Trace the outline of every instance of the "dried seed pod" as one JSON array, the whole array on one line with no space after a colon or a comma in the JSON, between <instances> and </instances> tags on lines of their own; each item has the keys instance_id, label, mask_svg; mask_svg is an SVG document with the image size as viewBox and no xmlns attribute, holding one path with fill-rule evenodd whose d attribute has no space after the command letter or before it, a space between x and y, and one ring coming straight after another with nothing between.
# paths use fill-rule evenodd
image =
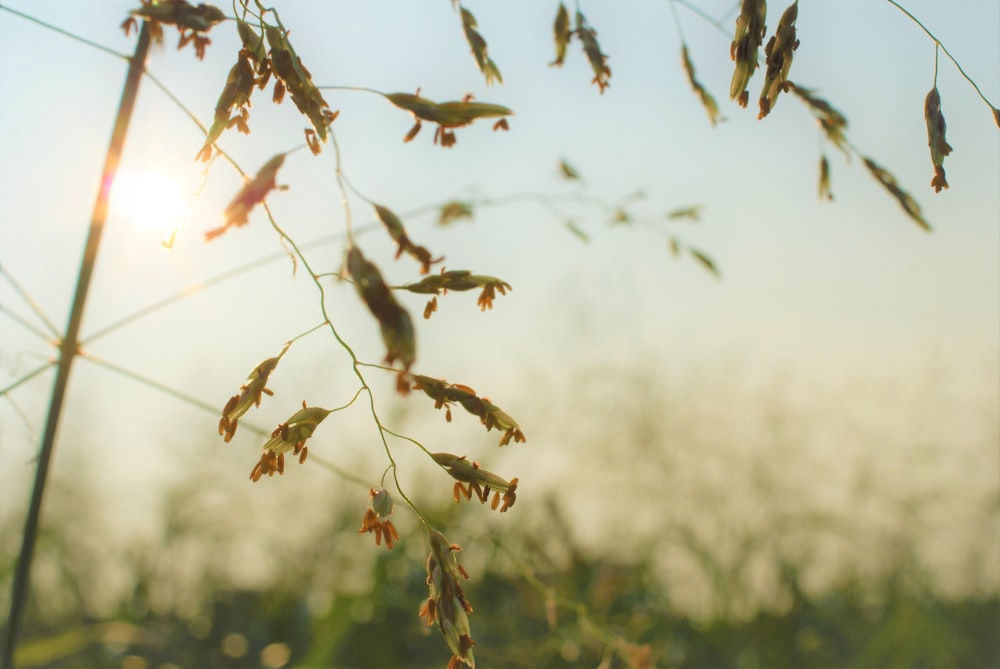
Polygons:
<instances>
[{"instance_id":1,"label":"dried seed pod","mask_svg":"<svg viewBox=\"0 0 1000 669\"><path fill-rule=\"evenodd\" d=\"M273 395L272 391L266 388L270 374L275 370L281 358L287 350L289 345L286 345L279 355L265 360L256 366L247 377L248 383L241 386L239 394L232 396L223 409L219 427L219 434L224 436L224 441L228 443L233 437L238 425L238 420L253 406L259 407L262 399L262 394Z\"/></svg>"},{"instance_id":2,"label":"dried seed pod","mask_svg":"<svg viewBox=\"0 0 1000 669\"><path fill-rule=\"evenodd\" d=\"M689 82L692 87L698 95L700 100L708 115L711 123L714 127L721 119L721 115L717 104L714 98L700 82L696 77L694 67L689 55L688 49L686 44L682 44L682 63Z\"/></svg>"},{"instance_id":3,"label":"dried seed pod","mask_svg":"<svg viewBox=\"0 0 1000 669\"><path fill-rule=\"evenodd\" d=\"M928 142L935 174L931 182L932 187L938 192L949 187L947 183L943 166L944 158L952 152L952 148L945 139L946 123L941 110L941 101L938 89L934 86L925 98L924 112L928 135Z\"/></svg>"},{"instance_id":4,"label":"dried seed pod","mask_svg":"<svg viewBox=\"0 0 1000 669\"><path fill-rule=\"evenodd\" d=\"M561 66L564 61L567 49L573 33L570 29L570 20L568 11L561 1L554 21L553 28L556 56L555 60L549 66Z\"/></svg>"},{"instance_id":5,"label":"dried seed pod","mask_svg":"<svg viewBox=\"0 0 1000 669\"><path fill-rule=\"evenodd\" d=\"M740 15L737 17L735 33L730 52L731 58L736 64L731 83L730 96L743 107L747 106L748 99L747 84L758 66L758 51L763 42L766 32L766 0L742 0Z\"/></svg>"},{"instance_id":6,"label":"dried seed pod","mask_svg":"<svg viewBox=\"0 0 1000 669\"><path fill-rule=\"evenodd\" d=\"M297 411L285 422L278 425L272 433L271 438L262 446L263 453L259 461L252 470L250 477L252 481L257 481L264 475L282 474L284 467L284 454L290 451L299 458L300 463L304 462L307 451L305 443L313 434L318 425L333 411L317 407L308 407L304 401L302 408Z\"/></svg>"},{"instance_id":7,"label":"dried seed pod","mask_svg":"<svg viewBox=\"0 0 1000 669\"><path fill-rule=\"evenodd\" d=\"M472 219L473 215L472 205L470 203L458 201L450 201L442 206L438 218L438 224L442 226L448 225L459 219L464 218Z\"/></svg>"},{"instance_id":8,"label":"dried seed pod","mask_svg":"<svg viewBox=\"0 0 1000 669\"><path fill-rule=\"evenodd\" d=\"M828 141L837 147L850 159L850 146L844 134L848 125L847 119L837 110L830 105L827 101L816 96L810 89L787 82L789 91L793 93L803 101L810 109L816 118Z\"/></svg>"},{"instance_id":9,"label":"dried seed pod","mask_svg":"<svg viewBox=\"0 0 1000 669\"><path fill-rule=\"evenodd\" d=\"M592 83L598 85L601 94L610 86L609 80L611 76L611 71L607 63L608 56L602 52L597 37L597 32L587 22L586 18L581 12L577 11L575 33L581 41L586 56L595 75Z\"/></svg>"},{"instance_id":10,"label":"dried seed pod","mask_svg":"<svg viewBox=\"0 0 1000 669\"><path fill-rule=\"evenodd\" d=\"M482 289L477 302L482 312L491 308L497 292L504 296L508 290L512 290L510 284L495 277L490 276L473 274L467 270L457 270L445 271L443 268L440 274L428 276L416 283L403 285L401 288L415 293L441 295L450 290L457 291L465 291L475 289ZM434 300L435 306L431 311L436 310L436 300Z\"/></svg>"},{"instance_id":11,"label":"dried seed pod","mask_svg":"<svg viewBox=\"0 0 1000 669\"><path fill-rule=\"evenodd\" d=\"M930 232L932 228L924 218L920 207L913 197L900 188L894 176L868 157L863 157L863 161L870 172L897 201L909 217L915 221L925 231Z\"/></svg>"},{"instance_id":12,"label":"dried seed pod","mask_svg":"<svg viewBox=\"0 0 1000 669\"><path fill-rule=\"evenodd\" d=\"M470 501L474 493L480 501L485 504L493 491L493 500L491 507L494 511L499 506L501 513L505 512L515 504L518 479L515 477L509 481L487 470L481 468L478 462L471 462L464 456L458 456L448 453L434 453L431 457L456 480L453 491L456 504L463 496ZM504 505L499 505L501 498Z\"/></svg>"},{"instance_id":13,"label":"dried seed pod","mask_svg":"<svg viewBox=\"0 0 1000 669\"><path fill-rule=\"evenodd\" d=\"M398 359L407 371L415 360L416 349L414 328L408 312L400 306L385 283L378 268L364 257L357 246L351 246L347 256L347 268L359 295L379 323L386 352L385 363L392 364Z\"/></svg>"},{"instance_id":14,"label":"dried seed pod","mask_svg":"<svg viewBox=\"0 0 1000 669\"><path fill-rule=\"evenodd\" d=\"M247 224L250 211L263 201L272 190L281 190L285 188L276 185L276 173L283 163L286 154L277 154L261 167L255 176L245 184L227 206L224 212L224 225L206 232L205 239L210 240L224 233L231 227L238 227Z\"/></svg>"},{"instance_id":15,"label":"dried seed pod","mask_svg":"<svg viewBox=\"0 0 1000 669\"><path fill-rule=\"evenodd\" d=\"M464 33L477 65L485 77L487 87L495 82L504 83L498 68L493 60L489 58L487 44L485 40L477 30L478 25L473 14L464 7L460 7L460 12Z\"/></svg>"},{"instance_id":16,"label":"dried seed pod","mask_svg":"<svg viewBox=\"0 0 1000 669\"><path fill-rule=\"evenodd\" d=\"M474 669L475 663L472 649L476 641L472 640L468 616L473 610L463 593L459 576L468 579L468 574L453 555L462 549L456 544L450 544L440 531L429 529L431 549L426 565L429 596L418 613L430 625L436 621L453 655L448 669L457 669L462 663Z\"/></svg>"},{"instance_id":17,"label":"dried seed pod","mask_svg":"<svg viewBox=\"0 0 1000 669\"><path fill-rule=\"evenodd\" d=\"M826 155L822 155L820 160L818 190L820 199L830 201L834 200L830 187L830 168L828 159Z\"/></svg>"},{"instance_id":18,"label":"dried seed pod","mask_svg":"<svg viewBox=\"0 0 1000 669\"><path fill-rule=\"evenodd\" d=\"M226 84L217 101L213 123L209 129L203 146L196 158L206 161L211 157L211 147L226 129L236 125L248 135L249 128L246 124L251 95L255 87L256 77L251 61L244 50L241 50L237 61L229 71ZM234 108L238 113L234 117L233 113Z\"/></svg>"},{"instance_id":19,"label":"dried seed pod","mask_svg":"<svg viewBox=\"0 0 1000 669\"><path fill-rule=\"evenodd\" d=\"M763 119L773 108L780 93L788 90L788 75L792 63L793 53L799 46L799 41L796 37L797 0L787 8L780 18L778 27L765 48L766 66L765 80L762 89L759 101L760 112L757 119Z\"/></svg>"},{"instance_id":20,"label":"dried seed pod","mask_svg":"<svg viewBox=\"0 0 1000 669\"><path fill-rule=\"evenodd\" d=\"M404 138L404 143L412 140L420 130L423 120L438 124L435 134L434 142L446 147L454 144L455 140L454 134L449 129L468 125L480 118L500 118L494 129L507 129L507 123L500 124L504 117L514 114L509 108L495 104L473 102L470 97L463 100L438 103L418 95L403 93L393 93L384 95L392 104L411 113L416 123Z\"/></svg>"},{"instance_id":21,"label":"dried seed pod","mask_svg":"<svg viewBox=\"0 0 1000 669\"><path fill-rule=\"evenodd\" d=\"M383 488L370 488L369 495L370 500L369 507L364 514L362 525L357 533L374 533L376 545L380 546L383 539L385 540L386 548L392 550L393 542L399 540L399 534L393 524L388 518L393 512L393 501L388 492Z\"/></svg>"},{"instance_id":22,"label":"dried seed pod","mask_svg":"<svg viewBox=\"0 0 1000 669\"><path fill-rule=\"evenodd\" d=\"M383 223L391 237L399 245L396 256L397 260L405 252L421 264L421 274L429 273L430 265L443 261L443 257L432 260L432 255L425 247L414 244L410 239L400 219L389 209L376 203L374 206L379 220Z\"/></svg>"},{"instance_id":23,"label":"dried seed pod","mask_svg":"<svg viewBox=\"0 0 1000 669\"><path fill-rule=\"evenodd\" d=\"M293 102L302 114L309 118L318 141L326 142L327 137L327 128L337 116L337 112L332 112L319 90L313 83L310 75L287 38L287 32L277 27L265 25L264 30L265 37L270 48L269 61L271 70L291 96ZM316 153L319 145L310 143L310 148Z\"/></svg>"},{"instance_id":24,"label":"dried seed pod","mask_svg":"<svg viewBox=\"0 0 1000 669\"><path fill-rule=\"evenodd\" d=\"M517 422L487 398L480 398L472 388L458 384L449 384L446 380L420 375L413 375L414 390L420 390L435 401L435 409L446 408L446 420L451 421L451 404L458 403L470 413L478 417L487 430L497 429L504 432L499 443L500 446L506 445L513 439L516 443L527 441Z\"/></svg>"}]
</instances>

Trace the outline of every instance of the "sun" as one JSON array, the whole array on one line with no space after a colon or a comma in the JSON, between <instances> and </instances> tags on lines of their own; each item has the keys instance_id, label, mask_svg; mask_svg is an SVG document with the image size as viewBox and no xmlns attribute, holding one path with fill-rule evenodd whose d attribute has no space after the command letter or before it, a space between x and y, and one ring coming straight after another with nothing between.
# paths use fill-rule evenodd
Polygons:
<instances>
[{"instance_id":1,"label":"sun","mask_svg":"<svg viewBox=\"0 0 1000 669\"><path fill-rule=\"evenodd\" d=\"M190 215L190 207L178 181L158 171L137 171L123 170L118 173L111 194L111 209L123 215L140 229L158 234L165 240L172 240L178 229Z\"/></svg>"}]
</instances>

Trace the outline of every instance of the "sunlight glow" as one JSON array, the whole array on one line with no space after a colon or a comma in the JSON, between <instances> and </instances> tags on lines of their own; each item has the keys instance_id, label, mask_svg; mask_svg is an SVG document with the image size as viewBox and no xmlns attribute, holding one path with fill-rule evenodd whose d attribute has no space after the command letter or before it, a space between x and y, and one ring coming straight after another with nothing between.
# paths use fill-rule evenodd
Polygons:
<instances>
[{"instance_id":1,"label":"sunlight glow","mask_svg":"<svg viewBox=\"0 0 1000 669\"><path fill-rule=\"evenodd\" d=\"M157 171L137 171L121 170L116 178L111 197L111 205L114 210L124 215L142 230L153 232L161 236L164 246L170 247L179 228L190 215L190 206L182 192L181 185L177 180Z\"/></svg>"}]
</instances>

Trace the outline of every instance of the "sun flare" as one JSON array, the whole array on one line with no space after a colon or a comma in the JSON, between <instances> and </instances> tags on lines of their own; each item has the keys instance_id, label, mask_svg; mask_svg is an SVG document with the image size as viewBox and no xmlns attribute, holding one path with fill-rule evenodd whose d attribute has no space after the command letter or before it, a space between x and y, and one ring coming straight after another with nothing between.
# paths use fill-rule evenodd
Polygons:
<instances>
[{"instance_id":1,"label":"sun flare","mask_svg":"<svg viewBox=\"0 0 1000 669\"><path fill-rule=\"evenodd\" d=\"M174 237L178 229L190 214L190 207L182 191L181 184L176 180L158 171L134 171L122 170L116 178L111 197L112 207L141 229L155 233L162 237L165 244Z\"/></svg>"}]
</instances>

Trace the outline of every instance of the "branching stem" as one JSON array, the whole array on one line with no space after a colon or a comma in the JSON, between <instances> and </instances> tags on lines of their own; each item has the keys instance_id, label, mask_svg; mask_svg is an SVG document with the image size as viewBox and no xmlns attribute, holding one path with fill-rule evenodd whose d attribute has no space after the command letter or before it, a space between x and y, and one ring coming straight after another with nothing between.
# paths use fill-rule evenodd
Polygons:
<instances>
[{"instance_id":1,"label":"branching stem","mask_svg":"<svg viewBox=\"0 0 1000 669\"><path fill-rule=\"evenodd\" d=\"M962 76L974 89L981 99L996 113L996 106L989 101L976 83L965 71L954 56L950 53L943 43L918 19L908 10L895 0L885 0L895 7L910 19L926 33L951 61ZM937 53L935 59L935 85L936 83L937 58Z\"/></svg>"}]
</instances>

